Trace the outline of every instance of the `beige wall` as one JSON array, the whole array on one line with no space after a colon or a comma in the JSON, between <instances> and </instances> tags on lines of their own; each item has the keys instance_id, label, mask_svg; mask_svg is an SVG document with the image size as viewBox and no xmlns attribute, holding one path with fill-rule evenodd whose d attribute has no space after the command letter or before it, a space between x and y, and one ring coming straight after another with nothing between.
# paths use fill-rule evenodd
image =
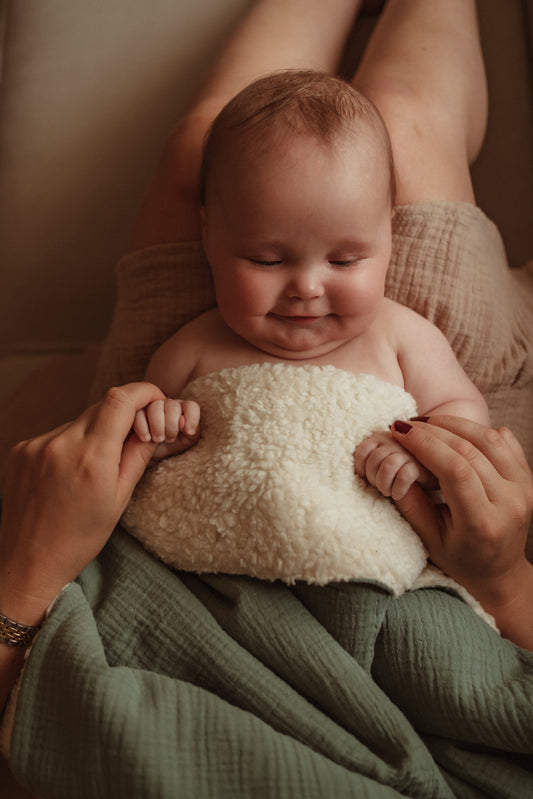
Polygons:
<instances>
[{"instance_id":1,"label":"beige wall","mask_svg":"<svg viewBox=\"0 0 533 799\"><path fill-rule=\"evenodd\" d=\"M113 300L111 272L118 255L125 250L134 214L166 136L214 50L249 0L102 0L87 3L68 0L44 0L25 2L4 2L1 9L6 16L0 114L0 347L21 343L85 341L100 338L105 332Z\"/></svg>"}]
</instances>

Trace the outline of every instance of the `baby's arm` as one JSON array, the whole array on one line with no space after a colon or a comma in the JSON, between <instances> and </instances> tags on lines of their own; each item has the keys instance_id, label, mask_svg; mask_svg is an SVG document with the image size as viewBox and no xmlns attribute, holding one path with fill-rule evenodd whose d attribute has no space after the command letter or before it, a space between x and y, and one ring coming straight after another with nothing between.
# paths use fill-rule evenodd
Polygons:
<instances>
[{"instance_id":1,"label":"baby's arm","mask_svg":"<svg viewBox=\"0 0 533 799\"><path fill-rule=\"evenodd\" d=\"M419 416L443 414L466 418L483 425L490 425L489 413L484 397L463 370L444 334L434 325L424 318L409 309L400 306L402 322L399 326L397 345L398 361L403 375L405 388L416 400Z\"/></svg>"},{"instance_id":2,"label":"baby's arm","mask_svg":"<svg viewBox=\"0 0 533 799\"><path fill-rule=\"evenodd\" d=\"M416 399L419 416L424 417L440 414L460 416L485 425L490 424L488 410L484 398L467 376L458 362L445 336L432 324L422 317L406 308L392 304L389 308L394 326L398 362L403 375L405 388ZM365 478L383 494L397 501L403 497L415 481L429 489L437 488L437 482L429 472L395 440L389 431L378 431L362 442L354 452L354 465L356 473Z\"/></svg>"}]
</instances>

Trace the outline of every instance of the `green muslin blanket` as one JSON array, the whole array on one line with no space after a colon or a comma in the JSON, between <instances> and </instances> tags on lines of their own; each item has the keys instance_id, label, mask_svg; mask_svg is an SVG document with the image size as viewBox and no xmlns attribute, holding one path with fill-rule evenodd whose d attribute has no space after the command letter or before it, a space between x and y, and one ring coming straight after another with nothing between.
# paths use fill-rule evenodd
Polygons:
<instances>
[{"instance_id":1,"label":"green muslin blanket","mask_svg":"<svg viewBox=\"0 0 533 799\"><path fill-rule=\"evenodd\" d=\"M533 796L533 656L501 638L454 593L434 588L407 591L398 597L376 582L341 582L323 586L266 582L245 576L203 575L171 571L118 528L97 560L57 600L30 653L18 697L11 740L11 764L17 778L44 799L201 798L272 797L278 799L363 797L517 797Z\"/></svg>"}]
</instances>

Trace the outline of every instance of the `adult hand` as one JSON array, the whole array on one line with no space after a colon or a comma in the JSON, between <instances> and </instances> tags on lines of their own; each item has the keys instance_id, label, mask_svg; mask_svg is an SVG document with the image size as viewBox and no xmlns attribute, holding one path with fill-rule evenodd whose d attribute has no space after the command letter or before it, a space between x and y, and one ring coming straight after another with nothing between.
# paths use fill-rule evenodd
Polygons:
<instances>
[{"instance_id":1,"label":"adult hand","mask_svg":"<svg viewBox=\"0 0 533 799\"><path fill-rule=\"evenodd\" d=\"M33 624L40 622L46 608L64 585L76 577L103 547L124 509L155 448L154 443L142 443L131 431L136 412L155 400L164 399L164 394L151 383L135 383L110 389L102 401L86 410L77 420L39 437L19 444L12 450L7 466L0 537L0 611L22 623Z\"/></svg>"},{"instance_id":2,"label":"adult hand","mask_svg":"<svg viewBox=\"0 0 533 799\"><path fill-rule=\"evenodd\" d=\"M503 632L508 623L515 626L519 607L523 618L508 635L529 648L533 643L533 566L526 560L524 552L533 505L533 476L522 449L511 431L506 428L495 430L465 419L447 416L434 416L428 422L394 423L393 436L438 478L446 504L436 505L418 484L414 484L396 506L421 537L433 562L470 591L496 618Z\"/></svg>"}]
</instances>

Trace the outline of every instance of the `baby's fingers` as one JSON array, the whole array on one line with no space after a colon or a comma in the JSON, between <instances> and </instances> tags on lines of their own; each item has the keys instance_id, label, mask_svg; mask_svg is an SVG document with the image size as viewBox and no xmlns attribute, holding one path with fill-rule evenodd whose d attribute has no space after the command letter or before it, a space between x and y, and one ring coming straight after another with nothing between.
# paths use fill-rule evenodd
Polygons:
<instances>
[{"instance_id":1,"label":"baby's fingers","mask_svg":"<svg viewBox=\"0 0 533 799\"><path fill-rule=\"evenodd\" d=\"M366 463L369 456L379 445L379 439L375 436L370 436L362 441L356 448L353 456L355 473L364 478L366 478Z\"/></svg>"},{"instance_id":2,"label":"baby's fingers","mask_svg":"<svg viewBox=\"0 0 533 799\"><path fill-rule=\"evenodd\" d=\"M151 441L155 443L172 442L179 436L180 428L181 402L174 400L166 399L153 401L144 409L136 413L133 429L141 441L146 442Z\"/></svg>"},{"instance_id":3,"label":"baby's fingers","mask_svg":"<svg viewBox=\"0 0 533 799\"><path fill-rule=\"evenodd\" d=\"M146 409L146 414L152 442L161 443L165 441L165 400L158 400L151 403Z\"/></svg>"},{"instance_id":4,"label":"baby's fingers","mask_svg":"<svg viewBox=\"0 0 533 799\"><path fill-rule=\"evenodd\" d=\"M427 489L433 490L438 488L438 483L433 475L406 452L401 450L392 450L386 453L380 448L368 458L367 471L369 481L385 496L390 497L395 501L400 500L415 482ZM381 459L377 456L382 453Z\"/></svg>"},{"instance_id":5,"label":"baby's fingers","mask_svg":"<svg viewBox=\"0 0 533 799\"><path fill-rule=\"evenodd\" d=\"M152 461L158 461L171 456L181 454L196 444L199 438L200 408L196 402L167 399L164 403L164 437L157 439L159 444L152 457ZM154 430L152 427L152 440L157 441L154 437ZM158 408L156 408L156 421L158 421L157 416Z\"/></svg>"},{"instance_id":6,"label":"baby's fingers","mask_svg":"<svg viewBox=\"0 0 533 799\"><path fill-rule=\"evenodd\" d=\"M396 442L389 431L378 431L359 444L354 453L354 468L356 473L365 478L385 496L398 500L402 498L414 482L419 482L424 488L433 489L438 488L438 483L432 474L414 459L412 455Z\"/></svg>"},{"instance_id":7,"label":"baby's fingers","mask_svg":"<svg viewBox=\"0 0 533 799\"><path fill-rule=\"evenodd\" d=\"M394 501L398 501L402 499L413 484L417 483L425 489L432 491L437 490L439 486L435 476L415 460L409 459L404 462L398 470L393 480L390 495Z\"/></svg>"},{"instance_id":8,"label":"baby's fingers","mask_svg":"<svg viewBox=\"0 0 533 799\"><path fill-rule=\"evenodd\" d=\"M195 438L199 436L200 408L197 402L184 400L181 404L181 408L180 431L186 436L190 438Z\"/></svg>"},{"instance_id":9,"label":"baby's fingers","mask_svg":"<svg viewBox=\"0 0 533 799\"><path fill-rule=\"evenodd\" d=\"M180 433L182 412L182 404L179 400L173 399L167 399L164 404L164 441L167 443L172 443L177 439Z\"/></svg>"},{"instance_id":10,"label":"baby's fingers","mask_svg":"<svg viewBox=\"0 0 533 799\"><path fill-rule=\"evenodd\" d=\"M133 429L139 440L143 442L151 442L151 434L147 419L145 409L136 412L133 425Z\"/></svg>"}]
</instances>

